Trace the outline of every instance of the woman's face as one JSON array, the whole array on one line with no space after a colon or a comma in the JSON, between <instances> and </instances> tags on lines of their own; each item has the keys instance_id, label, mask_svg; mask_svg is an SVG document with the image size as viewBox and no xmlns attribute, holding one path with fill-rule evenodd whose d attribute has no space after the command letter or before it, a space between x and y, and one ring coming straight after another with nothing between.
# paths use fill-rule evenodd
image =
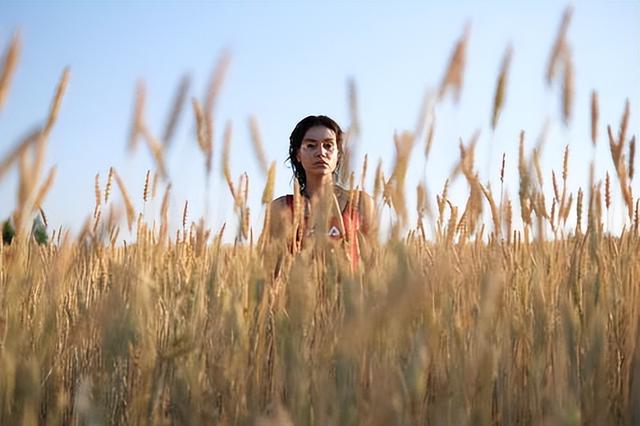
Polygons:
<instances>
[{"instance_id":1,"label":"woman's face","mask_svg":"<svg viewBox=\"0 0 640 426\"><path fill-rule=\"evenodd\" d=\"M324 175L330 175L336 170L338 159L338 148L336 139L336 135L333 130L323 126L315 126L308 129L304 136L300 147L296 156L297 160L301 163L308 178L311 175L319 176Z\"/></svg>"}]
</instances>

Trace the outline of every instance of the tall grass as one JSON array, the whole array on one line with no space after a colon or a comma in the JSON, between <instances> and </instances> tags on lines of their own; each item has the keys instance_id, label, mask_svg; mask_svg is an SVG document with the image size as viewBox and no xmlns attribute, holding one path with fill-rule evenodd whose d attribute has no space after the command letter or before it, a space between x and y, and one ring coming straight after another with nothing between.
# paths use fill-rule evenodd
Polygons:
<instances>
[{"instance_id":1,"label":"tall grass","mask_svg":"<svg viewBox=\"0 0 640 426\"><path fill-rule=\"evenodd\" d=\"M173 239L168 225L169 182L165 188L159 222L136 210L122 178L111 168L102 194L99 175L95 176L95 210L77 239L59 229L48 244L36 244L21 219L11 245L0 242L0 424L432 424L628 424L640 422L640 249L638 203L631 193L635 138L625 165L629 107L627 103L617 138L609 127L611 153L629 222L618 236L604 231L602 184L591 181L574 195L567 187L569 149L565 151L560 183L552 174L554 194L544 194L536 151L527 159L521 134L518 195L513 200L501 187L499 197L479 180L474 163L475 136L460 144L460 162L451 175L462 174L469 186L467 205L457 206L448 196L448 180L431 207L426 185L418 185L418 223L408 227L405 181L408 157L419 134L403 133L396 136L397 161L388 179L377 165L374 196L377 207L387 203L398 214L388 239L363 241L363 260L354 271L342 246L319 235L299 250L271 235L269 200L273 197L275 170L260 153L262 170L268 176L262 199L265 217L263 231L254 243L247 204L249 180L245 174L235 186L228 164L232 125L226 126L222 158L224 175L233 196L240 224L235 245L223 244L225 228L208 230L202 220L189 222L188 203L184 204L181 227ZM20 161L20 189L38 196L19 198L15 217L24 218L39 208L52 176L38 186L40 167L27 162L27 153L43 150L48 130L20 143L1 163L3 171ZM188 79L181 81L162 144L154 139L144 121L144 86L139 86L130 146L142 135L155 155L158 171L146 173L143 198L155 197L158 176L163 177L164 152L187 94ZM215 101L230 58L225 52L215 69L205 101L192 100L206 171L211 169ZM455 47L438 96L461 90L468 27ZM135 240L122 246L115 244L119 229L117 214L107 210L114 177L124 199L127 224L135 230ZM512 51L507 49L496 89L492 126L497 126ZM566 51L562 48L569 17L566 13L550 62L549 80ZM592 96L592 141L597 137L598 97ZM418 127L425 130L426 155L433 140L433 120ZM422 218L434 215L434 237L426 237ZM65 71L53 108L56 112L69 75ZM513 226L514 204L521 207L522 227ZM610 178L607 174L604 198L607 211L611 202ZM261 146L256 119L250 121L255 145ZM356 118L355 86L350 82L352 114ZM572 232L561 231L574 214L576 226ZM44 128L50 129L56 116L53 112ZM482 213L483 205L489 207L490 221ZM359 183L364 186L365 162ZM503 181L505 156L499 173ZM359 188L352 174L352 190Z\"/></svg>"}]
</instances>

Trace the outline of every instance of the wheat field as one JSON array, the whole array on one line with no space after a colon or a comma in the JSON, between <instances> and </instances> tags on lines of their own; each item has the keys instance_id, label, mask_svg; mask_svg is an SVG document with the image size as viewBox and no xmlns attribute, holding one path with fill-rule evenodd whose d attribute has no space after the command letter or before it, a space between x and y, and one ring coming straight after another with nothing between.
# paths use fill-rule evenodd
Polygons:
<instances>
[{"instance_id":1,"label":"wheat field","mask_svg":"<svg viewBox=\"0 0 640 426\"><path fill-rule=\"evenodd\" d=\"M448 183L432 198L424 187L417 187L417 223L409 223L405 181L409 151L418 138L411 131L397 135L394 171L386 178L378 166L371 193L377 206L396 212L387 236L367 244L359 267L352 269L340 245L318 236L299 250L269 236L269 202L273 197L274 166L262 164L268 177L262 196L265 227L255 230L250 227L246 175L236 184L226 166L224 172L237 213L238 228L235 243L224 242L225 229L209 229L203 220L189 220L189 205L185 202L178 229L171 229L168 214L169 184L161 195L157 183L166 169L162 140L153 136L143 117L144 87L139 88L129 144L146 143L156 162L156 169L147 173L142 193L144 202L157 197L162 206L156 218L136 210L122 178L112 168L105 181L95 178L95 206L78 236L57 228L45 242L37 240L28 223L35 214L48 226L42 204L55 178L55 169L42 170L47 138L72 78L68 69L61 76L46 123L18 144L0 163L0 178L16 165L19 175L18 196L11 223L16 235L0 242L0 424L138 424L309 425L355 424L378 425L450 424L638 424L640 420L640 267L639 201L630 191L634 172L635 138L628 135L629 103L616 132L609 125L607 133L615 175L593 176L575 193L567 188L569 149L565 150L562 173L552 175L553 194L543 192L536 152L526 153L521 133L517 194L495 193L479 179L474 162L474 141L461 146L456 175L468 182L468 202L457 206L448 196ZM547 79L562 81L563 116L568 121L572 110L572 66L564 38L571 11L566 12L550 57ZM229 58L222 54L207 99L192 101L198 144L210 170L212 108ZM466 30L454 48L436 98L461 91L467 36ZM18 36L7 47L0 75L0 105L2 109L21 46ZM512 55L508 49L496 84L492 126L498 125ZM623 206L626 217L622 231L614 234L606 229L606 216L613 202ZM116 189L122 195L123 221L108 212ZM593 92L591 108L594 145L598 126L598 94ZM119 226L129 226L135 237L120 244ZM351 190L363 186L365 170L350 177ZM254 139L257 152L261 150L257 123ZM612 185L619 187L620 200L612 199ZM179 94L175 116L185 101ZM230 129L224 143L227 152L231 137ZM427 135L432 123L421 123ZM424 229L431 220L434 232Z\"/></svg>"}]
</instances>

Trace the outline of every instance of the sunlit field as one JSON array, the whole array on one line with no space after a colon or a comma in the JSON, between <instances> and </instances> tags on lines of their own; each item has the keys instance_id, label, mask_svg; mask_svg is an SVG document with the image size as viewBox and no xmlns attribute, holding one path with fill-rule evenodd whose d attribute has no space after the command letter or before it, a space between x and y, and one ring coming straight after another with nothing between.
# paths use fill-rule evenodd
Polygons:
<instances>
[{"instance_id":1,"label":"sunlit field","mask_svg":"<svg viewBox=\"0 0 640 426\"><path fill-rule=\"evenodd\" d=\"M276 166L262 161L266 182L262 190L262 212L251 211L247 205L248 177L233 178L228 162L232 131L224 131L222 160L228 198L237 212L227 226L210 229L204 219L190 217L188 203L183 204L179 219L168 217L172 187L165 181L166 157L163 142L180 114L192 121L206 167L211 170L213 108L230 58L223 53L212 77L207 99L191 99L179 88L164 137L154 136L144 118L145 88L137 90L129 144L148 147L156 163L143 182L124 182L115 168L95 180L95 207L78 233L48 223L44 203L57 171L43 169L49 135L73 78L73 70L62 70L46 121L0 157L0 179L17 170L16 202L0 243L0 425L62 424L383 425L639 424L640 420L640 274L639 198L632 191L636 137L630 133L630 104L621 105L618 123L600 123L598 93L592 92L591 107L592 143L610 146L609 171L602 177L592 172L576 191L567 185L571 149L557 148L563 168L543 177L539 156L541 146L526 150L527 128L519 136L519 157L507 162L499 151L494 162L502 184L506 167L517 168L518 179L511 191L483 182L474 159L475 139L460 141L458 164L440 188L405 185L411 151L426 155L437 141L429 106L461 91L469 32L465 30L454 44L440 86L426 102L424 117L412 131L397 132L390 174L384 175L382 164L345 161L343 185L356 193L363 187L372 195L380 217L386 217L378 240L361 240L362 256L355 268L347 257L348 247L317 232L301 248L291 244L302 213L296 201L289 238L277 239L270 235ZM572 13L567 10L550 53L546 79L559 87L563 119L569 123L573 110L573 64L565 37ZM0 66L0 109L12 107L6 100L22 46L18 35L6 45ZM487 84L495 88L491 127L499 126L513 51L507 48L498 76ZM465 182L469 192L464 203L456 203L447 193L455 179ZM610 211L615 204L624 215L619 228L609 226ZM257 158L263 158L257 121L252 124ZM143 200L144 210L134 208L137 197ZM260 226L254 226L251 217L260 217Z\"/></svg>"}]
</instances>

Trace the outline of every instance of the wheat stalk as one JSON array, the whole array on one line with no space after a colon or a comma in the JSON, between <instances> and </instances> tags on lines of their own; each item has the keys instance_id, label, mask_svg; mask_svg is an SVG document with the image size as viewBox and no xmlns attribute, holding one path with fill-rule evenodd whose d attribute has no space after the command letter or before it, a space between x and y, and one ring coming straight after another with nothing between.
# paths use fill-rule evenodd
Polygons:
<instances>
[{"instance_id":1,"label":"wheat stalk","mask_svg":"<svg viewBox=\"0 0 640 426\"><path fill-rule=\"evenodd\" d=\"M105 188L105 190L104 203L107 204L111 191L112 184L113 178L115 171L113 167L110 167Z\"/></svg>"},{"instance_id":2,"label":"wheat stalk","mask_svg":"<svg viewBox=\"0 0 640 426\"><path fill-rule=\"evenodd\" d=\"M421 221L425 213L426 209L426 189L424 183L420 182L416 188L416 195L417 201L416 208L418 215L418 220Z\"/></svg>"},{"instance_id":3,"label":"wheat stalk","mask_svg":"<svg viewBox=\"0 0 640 426\"><path fill-rule=\"evenodd\" d=\"M629 154L628 171L629 179L632 180L634 176L634 164L635 154L636 138L634 134L630 142L629 150Z\"/></svg>"},{"instance_id":4,"label":"wheat stalk","mask_svg":"<svg viewBox=\"0 0 640 426\"><path fill-rule=\"evenodd\" d=\"M94 185L95 203L94 213L93 217L95 218L98 213L100 209L102 196L101 194L100 183L100 177L98 172L95 177Z\"/></svg>"},{"instance_id":5,"label":"wheat stalk","mask_svg":"<svg viewBox=\"0 0 640 426\"><path fill-rule=\"evenodd\" d=\"M298 236L300 232L304 232L306 207L302 205L304 201L300 191L300 186L298 180L294 178L293 205L293 221L291 231L290 241L292 241L292 254L295 254L300 248L298 241Z\"/></svg>"},{"instance_id":6,"label":"wheat stalk","mask_svg":"<svg viewBox=\"0 0 640 426\"><path fill-rule=\"evenodd\" d=\"M40 188L36 193L34 204L34 209L39 208L43 203L46 196L53 185L55 178L57 170L56 166L53 166L50 170L48 174Z\"/></svg>"},{"instance_id":7,"label":"wheat stalk","mask_svg":"<svg viewBox=\"0 0 640 426\"><path fill-rule=\"evenodd\" d=\"M170 192L171 188L171 184L169 183L166 188L162 201L161 206L161 222L159 236L159 243L163 245L166 240L168 231L168 213Z\"/></svg>"},{"instance_id":8,"label":"wheat stalk","mask_svg":"<svg viewBox=\"0 0 640 426\"><path fill-rule=\"evenodd\" d=\"M618 136L618 140L616 141L613 136L612 130L610 125L607 126L607 132L609 139L611 156L614 163L622 195L626 206L629 219L633 219L633 197L631 191L630 185L627 184L628 177L624 160L623 150L626 139L626 134L629 121L630 109L629 101L627 98L625 105L625 109L621 121Z\"/></svg>"},{"instance_id":9,"label":"wheat stalk","mask_svg":"<svg viewBox=\"0 0 640 426\"><path fill-rule=\"evenodd\" d=\"M447 199L447 203L450 208L450 215L449 220L447 224L447 231L445 241L447 245L452 244L454 236L457 230L460 225L456 226L457 222L457 216L458 208L452 205ZM460 219L460 224L463 224L464 217Z\"/></svg>"},{"instance_id":10,"label":"wheat stalk","mask_svg":"<svg viewBox=\"0 0 640 426\"><path fill-rule=\"evenodd\" d=\"M598 133L599 108L598 93L594 90L591 95L591 138L593 146L597 145L596 144Z\"/></svg>"},{"instance_id":11,"label":"wheat stalk","mask_svg":"<svg viewBox=\"0 0 640 426\"><path fill-rule=\"evenodd\" d=\"M19 233L22 228L23 221L27 208L26 208L29 197L31 195L33 186L36 183L32 181L32 175L30 167L28 163L27 153L23 150L18 160L18 174L19 178L17 200L17 206L14 212L14 222Z\"/></svg>"},{"instance_id":12,"label":"wheat stalk","mask_svg":"<svg viewBox=\"0 0 640 426\"><path fill-rule=\"evenodd\" d=\"M494 230L494 235L498 238L500 235L501 227L501 223L499 210L491 193L490 189L485 188L482 184L478 183L478 185L485 197L489 203L493 222Z\"/></svg>"},{"instance_id":13,"label":"wheat stalk","mask_svg":"<svg viewBox=\"0 0 640 426\"><path fill-rule=\"evenodd\" d=\"M246 240L249 236L250 228L250 207L246 207L241 210L241 224L240 228L242 237Z\"/></svg>"},{"instance_id":14,"label":"wheat stalk","mask_svg":"<svg viewBox=\"0 0 640 426\"><path fill-rule=\"evenodd\" d=\"M433 143L434 136L436 123L435 118L435 116L429 127L426 135L425 148L425 161L428 159Z\"/></svg>"},{"instance_id":15,"label":"wheat stalk","mask_svg":"<svg viewBox=\"0 0 640 426\"><path fill-rule=\"evenodd\" d=\"M405 180L408 169L410 155L414 144L414 135L409 132L403 132L399 135L395 135L394 141L396 152L396 158L394 168L392 173L391 182L393 183L391 195L394 207L401 218L401 223L405 225L407 218L407 212L404 194Z\"/></svg>"},{"instance_id":16,"label":"wheat stalk","mask_svg":"<svg viewBox=\"0 0 640 426\"><path fill-rule=\"evenodd\" d=\"M220 54L217 61L208 84L205 96L204 107L204 116L211 118L214 116L214 112L217 100L226 76L231 60L231 55L229 51L223 50Z\"/></svg>"},{"instance_id":17,"label":"wheat stalk","mask_svg":"<svg viewBox=\"0 0 640 426\"><path fill-rule=\"evenodd\" d=\"M555 77L558 68L566 49L566 36L571 19L573 11L571 7L567 7L563 15L562 19L548 62L546 77L547 84L550 86Z\"/></svg>"},{"instance_id":18,"label":"wheat stalk","mask_svg":"<svg viewBox=\"0 0 640 426\"><path fill-rule=\"evenodd\" d=\"M48 228L48 222L47 217L44 211L41 207L38 207L39 212L42 218L43 222L46 228L47 226ZM52 236L52 241L53 239L53 234Z\"/></svg>"},{"instance_id":19,"label":"wheat stalk","mask_svg":"<svg viewBox=\"0 0 640 426\"><path fill-rule=\"evenodd\" d=\"M70 70L68 67L64 69L57 86L54 97L52 101L46 123L43 129L43 137L47 138L51 130L57 119L62 101L67 88L70 77Z\"/></svg>"},{"instance_id":20,"label":"wheat stalk","mask_svg":"<svg viewBox=\"0 0 640 426\"><path fill-rule=\"evenodd\" d=\"M208 176L210 174L212 166L213 146L213 135L212 122L206 119L204 112L198 100L194 98L192 99L192 103L196 120L197 134L197 141L200 149L205 157L205 168Z\"/></svg>"},{"instance_id":21,"label":"wheat stalk","mask_svg":"<svg viewBox=\"0 0 640 426\"><path fill-rule=\"evenodd\" d=\"M143 121L140 128L140 132L144 137L155 161L158 173L160 177L164 179L168 178L167 171L164 158L164 154L162 145L153 135L149 129Z\"/></svg>"},{"instance_id":22,"label":"wheat stalk","mask_svg":"<svg viewBox=\"0 0 640 426\"><path fill-rule=\"evenodd\" d=\"M263 191L261 201L265 209L265 215L263 227L263 232L259 239L261 250L262 251L266 245L270 236L271 220L271 201L273 198L273 194L275 185L276 167L276 163L272 161L267 173L267 179Z\"/></svg>"},{"instance_id":23,"label":"wheat stalk","mask_svg":"<svg viewBox=\"0 0 640 426\"><path fill-rule=\"evenodd\" d=\"M639 197L636 201L634 213L634 222L633 220L634 225L634 229L636 236L638 233L638 231L640 227L640 199Z\"/></svg>"},{"instance_id":24,"label":"wheat stalk","mask_svg":"<svg viewBox=\"0 0 640 426\"><path fill-rule=\"evenodd\" d=\"M560 212L563 213L562 215L564 219L568 213L565 213L567 208L566 203L567 188L568 170L569 147L566 144L564 151L563 157L562 174L562 194L560 200Z\"/></svg>"},{"instance_id":25,"label":"wheat stalk","mask_svg":"<svg viewBox=\"0 0 640 426\"><path fill-rule=\"evenodd\" d=\"M608 211L611 205L611 193L610 180L610 176L608 172L606 173L605 182L605 204L607 211Z\"/></svg>"},{"instance_id":26,"label":"wheat stalk","mask_svg":"<svg viewBox=\"0 0 640 426\"><path fill-rule=\"evenodd\" d=\"M567 47L564 55L563 56L564 60L563 89L562 95L563 117L565 124L568 124L572 114L573 109L575 85L574 78L574 66L569 48Z\"/></svg>"},{"instance_id":27,"label":"wheat stalk","mask_svg":"<svg viewBox=\"0 0 640 426\"><path fill-rule=\"evenodd\" d=\"M21 36L19 32L15 33L5 54L1 72L0 73L0 111L2 111L8 95L10 84L18 62L21 49Z\"/></svg>"},{"instance_id":28,"label":"wheat stalk","mask_svg":"<svg viewBox=\"0 0 640 426\"><path fill-rule=\"evenodd\" d=\"M266 183L263 192L261 200L262 204L266 205L271 202L273 198L273 194L275 186L276 168L276 163L272 162L268 170Z\"/></svg>"},{"instance_id":29,"label":"wheat stalk","mask_svg":"<svg viewBox=\"0 0 640 426\"><path fill-rule=\"evenodd\" d=\"M57 119L64 94L68 85L70 72L67 67L63 72L56 88L46 121L42 131L38 137L36 142L34 164L30 167L31 177L29 179L31 186L28 190L29 195L33 195L31 192L35 184L39 181L41 172L43 165L46 152L46 143L49 135Z\"/></svg>"},{"instance_id":30,"label":"wheat stalk","mask_svg":"<svg viewBox=\"0 0 640 426\"><path fill-rule=\"evenodd\" d=\"M182 217L182 225L183 235L186 239L186 228L188 217L188 200L185 200Z\"/></svg>"},{"instance_id":31,"label":"wheat stalk","mask_svg":"<svg viewBox=\"0 0 640 426\"><path fill-rule=\"evenodd\" d=\"M267 166L268 164L266 156L264 149L259 127L257 119L254 115L249 118L249 126L251 138L258 163L262 172L266 175L268 168Z\"/></svg>"},{"instance_id":32,"label":"wheat stalk","mask_svg":"<svg viewBox=\"0 0 640 426\"><path fill-rule=\"evenodd\" d=\"M382 160L379 158L376 168L374 180L374 185L373 196L374 200L378 201L382 194L385 182L384 175L382 169Z\"/></svg>"},{"instance_id":33,"label":"wheat stalk","mask_svg":"<svg viewBox=\"0 0 640 426\"><path fill-rule=\"evenodd\" d=\"M609 139L610 149L614 166L618 169L621 157L622 148L616 140L614 139L611 127L610 125L607 125L607 134Z\"/></svg>"},{"instance_id":34,"label":"wheat stalk","mask_svg":"<svg viewBox=\"0 0 640 426\"><path fill-rule=\"evenodd\" d=\"M509 45L506 50L503 57L501 67L496 85L492 114L491 125L493 130L495 130L499 117L503 107L505 97L507 80L511 62L513 53L513 49L511 45Z\"/></svg>"},{"instance_id":35,"label":"wheat stalk","mask_svg":"<svg viewBox=\"0 0 640 426\"><path fill-rule=\"evenodd\" d=\"M470 32L470 25L468 22L465 27L462 35L455 45L446 71L439 88L438 97L441 100L449 89L454 92L454 100L458 103L462 88L465 63L466 47Z\"/></svg>"},{"instance_id":36,"label":"wheat stalk","mask_svg":"<svg viewBox=\"0 0 640 426\"><path fill-rule=\"evenodd\" d=\"M556 233L556 211L558 204L555 198L553 198L552 203L552 204L549 216L549 222L552 229L552 232ZM559 213L558 216L560 216Z\"/></svg>"},{"instance_id":37,"label":"wheat stalk","mask_svg":"<svg viewBox=\"0 0 640 426\"><path fill-rule=\"evenodd\" d=\"M92 229L92 234L95 236L97 234L97 230L100 220L101 216L101 212L99 209L94 217L94 223Z\"/></svg>"},{"instance_id":38,"label":"wheat stalk","mask_svg":"<svg viewBox=\"0 0 640 426\"><path fill-rule=\"evenodd\" d=\"M144 112L146 100L146 88L143 81L139 81L136 86L134 113L130 131L128 147L129 151L133 151L137 147L138 139L144 123Z\"/></svg>"},{"instance_id":39,"label":"wheat stalk","mask_svg":"<svg viewBox=\"0 0 640 426\"><path fill-rule=\"evenodd\" d=\"M151 171L147 170L144 183L143 194L143 200L145 204L148 200L149 193L150 187L149 189L150 179L150 175Z\"/></svg>"},{"instance_id":40,"label":"wheat stalk","mask_svg":"<svg viewBox=\"0 0 640 426\"><path fill-rule=\"evenodd\" d=\"M166 121L165 127L162 139L165 150L170 146L178 123L186 100L188 95L191 79L189 75L185 74L182 78L177 88L169 115Z\"/></svg>"},{"instance_id":41,"label":"wheat stalk","mask_svg":"<svg viewBox=\"0 0 640 426\"><path fill-rule=\"evenodd\" d=\"M152 200L156 198L158 182L158 173L154 171L152 183L151 196Z\"/></svg>"},{"instance_id":42,"label":"wheat stalk","mask_svg":"<svg viewBox=\"0 0 640 426\"><path fill-rule=\"evenodd\" d=\"M447 179L444 184L443 187L441 195L437 197L438 211L438 221L439 223L443 223L444 217L444 211L446 204L448 200L448 194L449 180Z\"/></svg>"},{"instance_id":43,"label":"wheat stalk","mask_svg":"<svg viewBox=\"0 0 640 426\"><path fill-rule=\"evenodd\" d=\"M359 115L358 100L357 87L354 79L350 78L347 82L348 101L349 109L350 122L349 129L349 133L350 137L357 139L359 137L361 129Z\"/></svg>"},{"instance_id":44,"label":"wheat stalk","mask_svg":"<svg viewBox=\"0 0 640 426\"><path fill-rule=\"evenodd\" d=\"M535 147L532 154L532 158L535 172L539 187L542 188L543 186L543 175L540 160L540 150L536 148Z\"/></svg>"},{"instance_id":45,"label":"wheat stalk","mask_svg":"<svg viewBox=\"0 0 640 426\"><path fill-rule=\"evenodd\" d=\"M247 202L249 189L249 178L246 172L245 172L240 175L239 180L237 194L237 207L241 208L245 207Z\"/></svg>"},{"instance_id":46,"label":"wheat stalk","mask_svg":"<svg viewBox=\"0 0 640 426\"><path fill-rule=\"evenodd\" d=\"M362 191L364 191L365 183L366 176L368 168L368 156L369 155L365 154L361 171L359 187L361 191L358 191L356 192L355 201L355 205L357 209L358 207L356 206L360 206L360 200L361 192Z\"/></svg>"},{"instance_id":47,"label":"wheat stalk","mask_svg":"<svg viewBox=\"0 0 640 426\"><path fill-rule=\"evenodd\" d=\"M568 177L568 164L569 148L567 144L565 147L563 156L562 177L563 182L566 182Z\"/></svg>"},{"instance_id":48,"label":"wheat stalk","mask_svg":"<svg viewBox=\"0 0 640 426\"><path fill-rule=\"evenodd\" d=\"M127 218L128 226L129 230L131 231L133 223L135 219L135 211L133 203L131 199L124 183L118 173L114 169L113 175L119 188L124 201Z\"/></svg>"},{"instance_id":49,"label":"wheat stalk","mask_svg":"<svg viewBox=\"0 0 640 426\"><path fill-rule=\"evenodd\" d=\"M21 157L31 145L39 141L42 132L40 128L36 128L27 134L21 141L17 143L14 147L0 162L0 180L5 173L9 170L13 163Z\"/></svg>"},{"instance_id":50,"label":"wheat stalk","mask_svg":"<svg viewBox=\"0 0 640 426\"><path fill-rule=\"evenodd\" d=\"M0 178L9 168L13 162L17 159L19 160L19 173L20 179L18 197L18 207L16 210L16 224L19 229L22 222L22 215L29 209L26 205L31 205L33 209L38 206L34 204L30 204L34 195L33 191L40 178L40 174L44 161L46 146L46 140L56 120L64 93L69 80L69 70L65 69L58 84L44 127L40 130L32 133L15 147L0 163ZM29 147L35 143L36 145L35 158L33 163L30 167L26 154Z\"/></svg>"},{"instance_id":51,"label":"wheat stalk","mask_svg":"<svg viewBox=\"0 0 640 426\"><path fill-rule=\"evenodd\" d=\"M630 103L628 97L625 102L625 106L622 118L621 119L618 138L618 145L623 146L626 141L626 135L629 123L630 113Z\"/></svg>"},{"instance_id":52,"label":"wheat stalk","mask_svg":"<svg viewBox=\"0 0 640 426\"><path fill-rule=\"evenodd\" d=\"M504 221L506 229L507 242L509 243L511 242L512 226L512 220L513 216L512 207L512 203L510 199L507 199L504 206Z\"/></svg>"},{"instance_id":53,"label":"wheat stalk","mask_svg":"<svg viewBox=\"0 0 640 426\"><path fill-rule=\"evenodd\" d=\"M225 127L223 140L222 167L223 175L226 181L233 198L237 205L238 196L231 176L230 161L230 152L232 137L232 124L229 120Z\"/></svg>"},{"instance_id":54,"label":"wheat stalk","mask_svg":"<svg viewBox=\"0 0 640 426\"><path fill-rule=\"evenodd\" d=\"M582 223L583 200L583 192L581 188L579 188L578 192L576 208L576 216L577 214L576 223L576 233L579 234L581 233Z\"/></svg>"}]
</instances>

